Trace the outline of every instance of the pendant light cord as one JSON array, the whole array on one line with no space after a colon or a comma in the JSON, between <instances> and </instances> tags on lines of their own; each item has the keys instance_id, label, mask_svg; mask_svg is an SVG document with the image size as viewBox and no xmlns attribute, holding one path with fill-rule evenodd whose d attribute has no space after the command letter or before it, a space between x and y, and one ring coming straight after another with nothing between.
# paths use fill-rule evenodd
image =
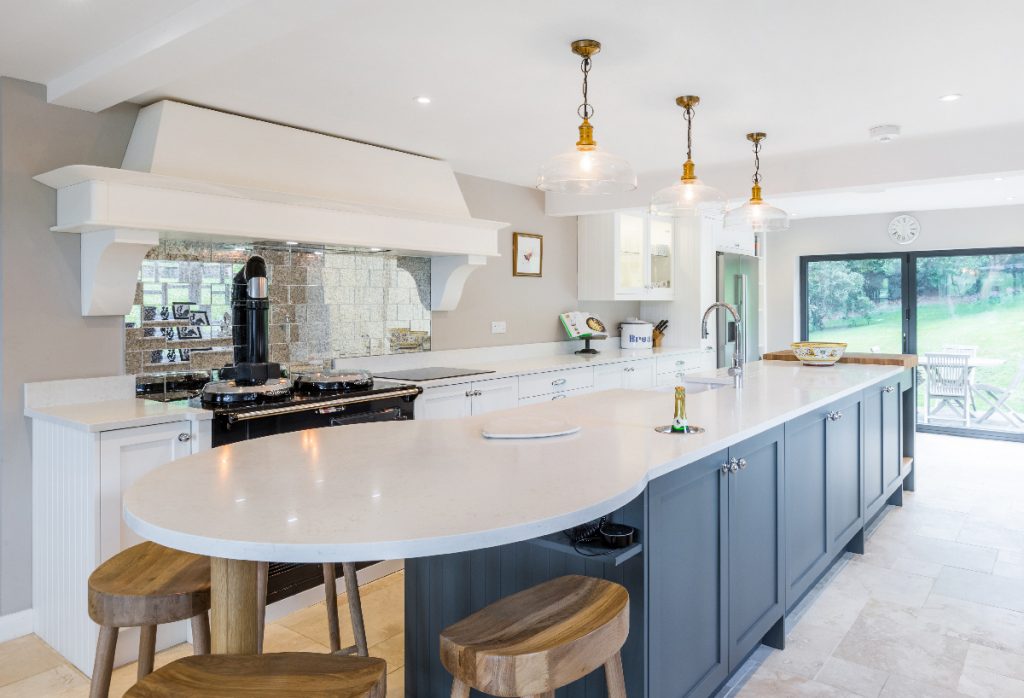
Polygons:
<instances>
[{"instance_id":1,"label":"pendant light cord","mask_svg":"<svg viewBox=\"0 0 1024 698\"><path fill-rule=\"evenodd\" d=\"M692 161L692 122L694 115L694 108L689 106L684 109L684 113L687 124L687 160Z\"/></svg>"},{"instance_id":2,"label":"pendant light cord","mask_svg":"<svg viewBox=\"0 0 1024 698\"><path fill-rule=\"evenodd\" d=\"M760 164L759 155L761 148L761 143L759 139L754 141L753 148L755 159L754 157L755 167L755 172L752 179L755 185L759 185L761 178L759 171Z\"/></svg>"},{"instance_id":3,"label":"pendant light cord","mask_svg":"<svg viewBox=\"0 0 1024 698\"><path fill-rule=\"evenodd\" d=\"M594 113L594 108L589 104L588 97L588 79L591 66L591 58L589 56L582 58L581 66L581 70L583 74L582 90L583 102L578 108L578 115L583 119L588 119L592 117Z\"/></svg>"}]
</instances>

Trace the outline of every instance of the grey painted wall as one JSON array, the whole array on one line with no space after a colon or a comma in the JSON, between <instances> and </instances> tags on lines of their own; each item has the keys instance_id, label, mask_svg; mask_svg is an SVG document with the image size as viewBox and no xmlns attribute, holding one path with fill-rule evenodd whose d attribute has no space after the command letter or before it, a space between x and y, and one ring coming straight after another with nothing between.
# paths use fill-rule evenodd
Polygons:
<instances>
[{"instance_id":1,"label":"grey painted wall","mask_svg":"<svg viewBox=\"0 0 1024 698\"><path fill-rule=\"evenodd\" d=\"M96 114L46 104L44 86L0 77L0 305L0 444L0 615L31 607L31 511L30 424L23 414L22 386L25 382L63 378L114 375L122 373L122 317L82 318L80 307L80 241L77 235L52 233L47 229L55 223L55 191L31 179L34 175L68 164L120 165L137 112L136 106L124 105Z\"/></svg>"},{"instance_id":2,"label":"grey painted wall","mask_svg":"<svg viewBox=\"0 0 1024 698\"><path fill-rule=\"evenodd\" d=\"M1000 207L911 212L921 222L921 234L914 243L904 246L893 243L887 236L888 223L896 214L878 214L799 220L793 222L789 230L769 236L766 246L766 298L767 350L787 348L789 343L799 338L799 260L800 256L868 252L910 252L936 250L1024 246L1024 206Z\"/></svg>"},{"instance_id":3,"label":"grey painted wall","mask_svg":"<svg viewBox=\"0 0 1024 698\"><path fill-rule=\"evenodd\" d=\"M457 178L473 217L510 222L511 227L499 232L500 258L490 260L485 268L477 270L469 278L457 310L432 313L432 348L436 350L556 341L567 338L557 319L560 313L578 309L596 313L616 336L618 323L639 313L639 302L588 302L580 304L577 298L577 217L554 218L544 215L544 195L537 190L460 174ZM512 232L538 233L544 236L543 278L512 277ZM492 335L489 325L495 320L507 321L507 334Z\"/></svg>"}]
</instances>

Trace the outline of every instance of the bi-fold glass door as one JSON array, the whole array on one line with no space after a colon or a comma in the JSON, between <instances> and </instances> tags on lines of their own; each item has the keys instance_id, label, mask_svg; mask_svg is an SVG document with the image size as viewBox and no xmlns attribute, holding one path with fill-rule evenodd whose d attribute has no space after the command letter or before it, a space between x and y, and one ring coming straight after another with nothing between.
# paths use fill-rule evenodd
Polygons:
<instances>
[{"instance_id":1,"label":"bi-fold glass door","mask_svg":"<svg viewBox=\"0 0 1024 698\"><path fill-rule=\"evenodd\" d=\"M919 354L918 426L920 430L1024 440L1024 249L985 249L892 254L807 257L801 259L802 338L811 340L848 342L850 351Z\"/></svg>"}]
</instances>

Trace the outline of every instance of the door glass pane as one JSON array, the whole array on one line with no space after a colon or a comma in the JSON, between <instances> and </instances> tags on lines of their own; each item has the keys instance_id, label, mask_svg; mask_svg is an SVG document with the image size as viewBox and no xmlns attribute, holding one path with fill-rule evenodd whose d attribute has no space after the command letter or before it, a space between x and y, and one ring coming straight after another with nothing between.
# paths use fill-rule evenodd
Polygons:
<instances>
[{"instance_id":1,"label":"door glass pane","mask_svg":"<svg viewBox=\"0 0 1024 698\"><path fill-rule=\"evenodd\" d=\"M672 250L673 224L671 220L652 218L650 224L650 281L652 289L671 289L672 269Z\"/></svg>"},{"instance_id":2,"label":"door glass pane","mask_svg":"<svg viewBox=\"0 0 1024 698\"><path fill-rule=\"evenodd\" d=\"M805 307L809 341L847 342L849 352L903 353L902 290L902 266L900 257L880 257L875 258L816 261L808 262Z\"/></svg>"},{"instance_id":3,"label":"door glass pane","mask_svg":"<svg viewBox=\"0 0 1024 698\"><path fill-rule=\"evenodd\" d=\"M619 229L619 288L624 289L642 289L644 285L643 276L644 217L635 215L624 214L620 216Z\"/></svg>"},{"instance_id":4,"label":"door glass pane","mask_svg":"<svg viewBox=\"0 0 1024 698\"><path fill-rule=\"evenodd\" d=\"M919 398L919 422L937 426L1018 432L1024 432L1024 278L1024 254L974 254L953 256L921 256L916 259L917 308L916 313L917 350L922 362Z\"/></svg>"}]
</instances>

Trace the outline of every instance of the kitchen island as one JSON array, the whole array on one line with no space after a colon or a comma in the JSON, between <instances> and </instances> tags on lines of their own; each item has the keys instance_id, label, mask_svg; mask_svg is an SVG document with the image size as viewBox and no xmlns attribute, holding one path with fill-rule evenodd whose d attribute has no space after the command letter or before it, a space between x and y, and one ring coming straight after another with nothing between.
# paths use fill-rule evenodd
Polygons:
<instances>
[{"instance_id":1,"label":"kitchen island","mask_svg":"<svg viewBox=\"0 0 1024 698\"><path fill-rule=\"evenodd\" d=\"M861 549L864 524L888 502L898 503L904 480L912 470L912 421L903 417L913 398L913 373L902 367L851 364L819 369L786 362L748 363L744 388L721 387L690 396L689 421L706 429L702 435L657 434L653 428L671 420L672 398L665 392L615 390L520 408L513 414L563 419L582 427L576 435L536 441L487 441L480 436L481 427L505 413L443 421L370 424L286 434L227 446L179 460L144 476L125 496L125 520L137 533L165 545L215 557L214 636L220 651L251 651L255 633L245 614L253 588L245 581L256 560L311 562L407 558L406 683L408 696L445 695L449 680L437 658L437 630L483 605L533 583L573 570L617 580L631 590L632 633L623 654L631 695L708 695L764 640L782 643L785 614L845 549ZM640 528L639 542L620 554L588 557L569 546L559 532L605 515ZM565 695L597 695L602 679L597 675Z\"/></svg>"}]
</instances>

